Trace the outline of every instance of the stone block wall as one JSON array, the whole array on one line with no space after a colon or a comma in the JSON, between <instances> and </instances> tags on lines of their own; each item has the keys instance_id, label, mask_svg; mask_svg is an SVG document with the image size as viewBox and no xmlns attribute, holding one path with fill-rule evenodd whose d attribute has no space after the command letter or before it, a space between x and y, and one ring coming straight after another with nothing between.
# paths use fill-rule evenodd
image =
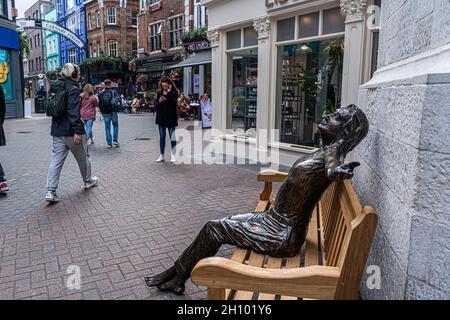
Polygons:
<instances>
[{"instance_id":1,"label":"stone block wall","mask_svg":"<svg viewBox=\"0 0 450 320\"><path fill-rule=\"evenodd\" d=\"M359 105L367 114L371 127L368 137L354 152L351 158L362 163L355 175L354 184L363 203L374 205L379 216L379 224L368 263L381 268L381 288L369 290L363 278L361 289L362 299L450 299L450 80L450 0L421 1L409 0L393 1L383 1L382 10L379 69L372 80L360 88Z\"/></svg>"}]
</instances>

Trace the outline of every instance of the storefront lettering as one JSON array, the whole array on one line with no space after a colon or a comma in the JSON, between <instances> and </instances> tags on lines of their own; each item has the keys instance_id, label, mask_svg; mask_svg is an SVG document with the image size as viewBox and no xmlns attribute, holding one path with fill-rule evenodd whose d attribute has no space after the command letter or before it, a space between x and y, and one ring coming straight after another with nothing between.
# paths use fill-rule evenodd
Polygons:
<instances>
[{"instance_id":1,"label":"storefront lettering","mask_svg":"<svg viewBox=\"0 0 450 320\"><path fill-rule=\"evenodd\" d=\"M185 46L186 51L190 53L194 52L205 51L203 50L208 50L211 48L210 45L209 41L205 40L205 41L194 42L190 43L183 43L184 48Z\"/></svg>"}]
</instances>

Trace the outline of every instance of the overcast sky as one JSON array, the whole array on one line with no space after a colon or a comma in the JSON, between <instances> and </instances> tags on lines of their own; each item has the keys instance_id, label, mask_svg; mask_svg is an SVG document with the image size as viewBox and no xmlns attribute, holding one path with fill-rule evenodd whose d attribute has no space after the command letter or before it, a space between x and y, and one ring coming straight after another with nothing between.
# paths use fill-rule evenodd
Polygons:
<instances>
[{"instance_id":1,"label":"overcast sky","mask_svg":"<svg viewBox=\"0 0 450 320\"><path fill-rule=\"evenodd\" d=\"M37 0L16 0L15 3L15 5L19 12L19 18L24 18L25 11L31 7L36 1Z\"/></svg>"}]
</instances>

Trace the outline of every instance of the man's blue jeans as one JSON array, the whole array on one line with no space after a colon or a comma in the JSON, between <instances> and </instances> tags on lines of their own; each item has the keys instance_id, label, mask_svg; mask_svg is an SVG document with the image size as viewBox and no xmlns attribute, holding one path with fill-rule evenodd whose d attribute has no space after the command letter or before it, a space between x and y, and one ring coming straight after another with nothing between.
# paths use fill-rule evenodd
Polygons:
<instances>
[{"instance_id":1,"label":"man's blue jeans","mask_svg":"<svg viewBox=\"0 0 450 320\"><path fill-rule=\"evenodd\" d=\"M174 127L170 128L162 126L159 126L160 142L160 150L161 154L164 154L165 152L166 138L166 133L167 129L169 132L169 136L171 141L171 146L173 150L176 146L176 141L174 131L175 133L175 129Z\"/></svg>"},{"instance_id":2,"label":"man's blue jeans","mask_svg":"<svg viewBox=\"0 0 450 320\"><path fill-rule=\"evenodd\" d=\"M103 114L104 121L105 125L106 141L108 145L112 145L113 142L118 142L119 126L118 120L118 116L117 112L113 112L109 114ZM113 137L111 137L111 122L113 126Z\"/></svg>"},{"instance_id":3,"label":"man's blue jeans","mask_svg":"<svg viewBox=\"0 0 450 320\"><path fill-rule=\"evenodd\" d=\"M84 120L86 135L88 140L89 139L93 139L93 125L95 120L94 119L90 119L85 121Z\"/></svg>"}]
</instances>

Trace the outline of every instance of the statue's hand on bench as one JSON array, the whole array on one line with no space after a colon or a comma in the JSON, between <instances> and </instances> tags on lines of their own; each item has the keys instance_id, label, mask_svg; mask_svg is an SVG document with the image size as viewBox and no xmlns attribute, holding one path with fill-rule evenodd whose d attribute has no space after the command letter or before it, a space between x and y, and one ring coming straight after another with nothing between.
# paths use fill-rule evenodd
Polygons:
<instances>
[{"instance_id":1,"label":"statue's hand on bench","mask_svg":"<svg viewBox=\"0 0 450 320\"><path fill-rule=\"evenodd\" d=\"M353 171L356 167L360 166L360 162L350 162L350 163L339 166L334 169L334 179L337 180L341 181L347 179L352 179L354 175Z\"/></svg>"}]
</instances>

